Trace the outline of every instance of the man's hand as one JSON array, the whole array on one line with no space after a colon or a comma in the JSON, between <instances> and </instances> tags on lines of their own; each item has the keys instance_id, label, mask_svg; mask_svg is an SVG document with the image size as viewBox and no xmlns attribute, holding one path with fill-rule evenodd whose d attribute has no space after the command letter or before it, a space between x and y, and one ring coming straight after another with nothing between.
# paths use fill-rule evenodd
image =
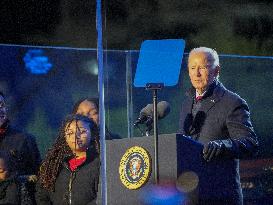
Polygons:
<instances>
[{"instance_id":1,"label":"man's hand","mask_svg":"<svg viewBox=\"0 0 273 205\"><path fill-rule=\"evenodd\" d=\"M210 161L213 159L217 158L225 149L225 147L224 143L220 140L213 140L215 141L210 141L209 143L204 146L203 153L203 158L207 161L209 162Z\"/></svg>"}]
</instances>

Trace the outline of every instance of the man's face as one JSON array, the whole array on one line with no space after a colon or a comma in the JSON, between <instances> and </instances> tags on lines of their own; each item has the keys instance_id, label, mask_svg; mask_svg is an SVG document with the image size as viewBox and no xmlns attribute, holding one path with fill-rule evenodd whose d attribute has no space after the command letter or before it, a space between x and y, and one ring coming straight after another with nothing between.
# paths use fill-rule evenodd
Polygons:
<instances>
[{"instance_id":1,"label":"man's face","mask_svg":"<svg viewBox=\"0 0 273 205\"><path fill-rule=\"evenodd\" d=\"M91 139L91 133L88 123L80 121L74 121L72 122L66 126L65 131L65 138L68 145L73 152L85 152L87 149L90 143Z\"/></svg>"},{"instance_id":2,"label":"man's face","mask_svg":"<svg viewBox=\"0 0 273 205\"><path fill-rule=\"evenodd\" d=\"M208 85L210 85L217 76L219 72L219 66L214 69L212 67L212 62L213 64L211 57L207 54L202 52L198 52L194 53L193 51L189 57L188 62L188 66L189 76L192 84L199 94L202 94L206 89Z\"/></svg>"},{"instance_id":3,"label":"man's face","mask_svg":"<svg viewBox=\"0 0 273 205\"><path fill-rule=\"evenodd\" d=\"M92 120L98 125L99 121L99 116L98 109L95 104L86 100L84 100L84 101L79 104L81 105L79 105L76 113L79 114L80 114L87 117Z\"/></svg>"},{"instance_id":4,"label":"man's face","mask_svg":"<svg viewBox=\"0 0 273 205\"><path fill-rule=\"evenodd\" d=\"M5 101L3 97L3 96L0 95L0 127L6 122L7 118L7 109Z\"/></svg>"},{"instance_id":5,"label":"man's face","mask_svg":"<svg viewBox=\"0 0 273 205\"><path fill-rule=\"evenodd\" d=\"M3 180L7 179L8 177L8 172L6 164L4 159L2 158L0 158L0 181Z\"/></svg>"}]
</instances>

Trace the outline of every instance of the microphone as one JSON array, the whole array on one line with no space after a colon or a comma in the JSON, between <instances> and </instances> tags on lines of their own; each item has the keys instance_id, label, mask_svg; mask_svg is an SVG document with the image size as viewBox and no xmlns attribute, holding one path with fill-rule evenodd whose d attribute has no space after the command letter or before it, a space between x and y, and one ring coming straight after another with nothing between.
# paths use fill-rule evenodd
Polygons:
<instances>
[{"instance_id":1,"label":"microphone","mask_svg":"<svg viewBox=\"0 0 273 205\"><path fill-rule=\"evenodd\" d=\"M147 106L142 109L139 116L137 120L135 121L134 126L138 126L136 125L141 124L145 123L147 125L145 126L150 126L153 122L153 104L148 104ZM166 101L160 101L157 105L157 109L158 119L162 119L169 114L170 110L170 104Z\"/></svg>"},{"instance_id":2,"label":"microphone","mask_svg":"<svg viewBox=\"0 0 273 205\"><path fill-rule=\"evenodd\" d=\"M140 112L140 114L136 121L134 122L134 126L137 126L138 124L142 124L147 121L150 116L152 115L153 111L153 104L147 104L149 105L145 105L147 106L143 108Z\"/></svg>"},{"instance_id":3,"label":"microphone","mask_svg":"<svg viewBox=\"0 0 273 205\"><path fill-rule=\"evenodd\" d=\"M157 107L158 119L162 119L166 117L170 112L170 104L166 101L160 101L157 105Z\"/></svg>"},{"instance_id":4,"label":"microphone","mask_svg":"<svg viewBox=\"0 0 273 205\"><path fill-rule=\"evenodd\" d=\"M162 119L167 116L170 112L170 104L166 101L160 101L157 105L157 113L159 121L161 119ZM146 127L147 126L149 127L151 124L152 126L153 120L153 116L151 116L151 117L147 119L146 123ZM153 112L153 109L152 110Z\"/></svg>"}]
</instances>

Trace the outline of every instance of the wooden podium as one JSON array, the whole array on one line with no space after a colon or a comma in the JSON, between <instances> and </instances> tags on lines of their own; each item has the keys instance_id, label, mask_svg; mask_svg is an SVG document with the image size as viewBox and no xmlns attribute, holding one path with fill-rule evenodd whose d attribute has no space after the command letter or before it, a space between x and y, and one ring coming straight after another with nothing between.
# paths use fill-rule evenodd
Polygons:
<instances>
[{"instance_id":1,"label":"wooden podium","mask_svg":"<svg viewBox=\"0 0 273 205\"><path fill-rule=\"evenodd\" d=\"M106 140L106 147L107 153L106 158L107 180L107 204L112 205L132 204L136 205L140 204L139 195L144 187L154 182L154 165L153 161L154 157L154 141L153 136L149 137L145 137L127 138L115 140ZM170 180L175 182L181 173L185 171L191 171L199 175L201 174L203 168L199 165L202 163L201 157L202 145L179 134L164 134L159 136L159 150L158 154L159 168L159 182L163 180ZM127 150L134 146L139 146L148 151L152 159L152 171L148 182L140 188L136 190L131 190L125 187L120 180L119 169L120 160Z\"/></svg>"}]
</instances>

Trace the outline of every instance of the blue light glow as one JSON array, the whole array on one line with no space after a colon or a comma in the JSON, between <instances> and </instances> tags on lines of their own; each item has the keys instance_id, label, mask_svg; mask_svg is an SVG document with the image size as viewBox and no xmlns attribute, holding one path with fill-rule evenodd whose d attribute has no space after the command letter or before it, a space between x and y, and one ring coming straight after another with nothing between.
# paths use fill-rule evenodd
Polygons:
<instances>
[{"instance_id":1,"label":"blue light glow","mask_svg":"<svg viewBox=\"0 0 273 205\"><path fill-rule=\"evenodd\" d=\"M48 72L52 67L52 63L50 63L48 57L44 55L44 51L41 49L32 49L28 50L23 59L25 63L25 67L30 73L35 74L47 74Z\"/></svg>"},{"instance_id":2,"label":"blue light glow","mask_svg":"<svg viewBox=\"0 0 273 205\"><path fill-rule=\"evenodd\" d=\"M183 193L178 190L175 186L176 185L166 182L165 183L158 185L151 185L145 188L144 189L140 196L141 201L146 205L180 205L184 203L186 199Z\"/></svg>"}]
</instances>

